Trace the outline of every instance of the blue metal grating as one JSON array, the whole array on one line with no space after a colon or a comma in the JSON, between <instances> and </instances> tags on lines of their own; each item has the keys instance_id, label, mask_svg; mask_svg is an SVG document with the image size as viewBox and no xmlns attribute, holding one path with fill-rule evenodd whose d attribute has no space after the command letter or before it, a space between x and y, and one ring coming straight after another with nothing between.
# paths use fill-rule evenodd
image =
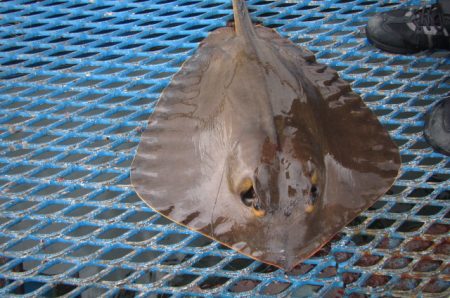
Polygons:
<instances>
[{"instance_id":1,"label":"blue metal grating","mask_svg":"<svg viewBox=\"0 0 450 298\"><path fill-rule=\"evenodd\" d=\"M319 252L289 273L251 260L161 217L139 200L129 183L130 167L141 133L162 89L207 34L233 18L229 0L157 0L115 1L55 0L39 1L1 1L0 13L0 296L16 295L85 297L112 296L134 297L207 296L213 294L224 296L287 296L294 297L329 296L450 296L449 235L450 159L431 150L422 137L423 113L434 103L450 91L448 76L450 65L447 51L425 52L411 56L393 55L376 50L365 40L364 25L373 13L422 2L418 1L367 1L359 0L313 1L306 0L248 1L254 19L315 52L319 60L337 69L375 112L401 148L403 164L400 177L387 195L356 219Z\"/></svg>"}]
</instances>

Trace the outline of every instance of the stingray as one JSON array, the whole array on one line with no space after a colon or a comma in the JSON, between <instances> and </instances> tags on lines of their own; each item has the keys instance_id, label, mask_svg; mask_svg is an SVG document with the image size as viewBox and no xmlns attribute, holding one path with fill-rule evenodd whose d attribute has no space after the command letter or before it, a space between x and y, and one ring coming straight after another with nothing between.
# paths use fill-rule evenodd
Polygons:
<instances>
[{"instance_id":1,"label":"stingray","mask_svg":"<svg viewBox=\"0 0 450 298\"><path fill-rule=\"evenodd\" d=\"M252 24L244 1L233 0L234 24L214 30L203 40L193 56L184 63L162 94L143 134L132 167L131 182L140 198L162 215L254 259L288 270L312 255L361 212L369 207L390 188L398 173L400 162L398 149L376 117L334 70L316 62L314 54L282 37L272 29Z\"/></svg>"}]
</instances>

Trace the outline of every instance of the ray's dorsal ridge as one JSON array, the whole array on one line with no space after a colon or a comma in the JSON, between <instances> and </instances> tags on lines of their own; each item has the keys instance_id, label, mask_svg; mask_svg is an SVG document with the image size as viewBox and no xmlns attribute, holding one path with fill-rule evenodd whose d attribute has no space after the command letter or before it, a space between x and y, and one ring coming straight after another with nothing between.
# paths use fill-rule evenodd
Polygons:
<instances>
[{"instance_id":1,"label":"ray's dorsal ridge","mask_svg":"<svg viewBox=\"0 0 450 298\"><path fill-rule=\"evenodd\" d=\"M245 3L245 0L232 0L233 6L234 18L236 35L242 36L246 39L248 39L255 35L254 28Z\"/></svg>"}]
</instances>

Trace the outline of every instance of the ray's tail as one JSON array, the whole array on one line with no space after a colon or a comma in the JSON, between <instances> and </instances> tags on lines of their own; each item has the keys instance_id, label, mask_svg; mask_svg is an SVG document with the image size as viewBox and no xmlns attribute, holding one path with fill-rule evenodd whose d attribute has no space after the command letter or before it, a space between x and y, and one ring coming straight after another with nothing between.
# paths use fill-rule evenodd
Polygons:
<instances>
[{"instance_id":1,"label":"ray's tail","mask_svg":"<svg viewBox=\"0 0 450 298\"><path fill-rule=\"evenodd\" d=\"M252 22L248 12L248 10L244 0L232 0L233 6L234 17L236 34L239 36L245 36L243 37L248 38L256 34L255 33Z\"/></svg>"}]
</instances>

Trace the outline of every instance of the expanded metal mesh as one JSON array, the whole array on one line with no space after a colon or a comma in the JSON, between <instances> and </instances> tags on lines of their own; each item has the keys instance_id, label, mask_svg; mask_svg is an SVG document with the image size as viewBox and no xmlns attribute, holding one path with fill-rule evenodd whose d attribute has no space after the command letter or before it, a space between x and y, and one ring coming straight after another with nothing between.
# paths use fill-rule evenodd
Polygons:
<instances>
[{"instance_id":1,"label":"expanded metal mesh","mask_svg":"<svg viewBox=\"0 0 450 298\"><path fill-rule=\"evenodd\" d=\"M55 0L39 1L1 1L0 13L0 296L16 295L85 297L116 296L164 297L184 295L256 296L267 295L298 297L325 296L450 296L449 237L450 159L432 151L422 137L423 113L450 91L448 51L424 52L412 56L394 55L377 50L367 42L364 32L365 23L371 15L388 9L422 3L418 1L367 1L359 0L313 1L304 0L248 1L252 17L301 45L315 52L320 62L331 65L348 81L377 115L400 147L403 162L401 174L392 189L372 207L357 218L318 253L288 273L252 260L161 217L139 199L129 184L130 167L140 136L162 89L208 33L232 19L231 0L157 0L115 1Z\"/></svg>"}]
</instances>

